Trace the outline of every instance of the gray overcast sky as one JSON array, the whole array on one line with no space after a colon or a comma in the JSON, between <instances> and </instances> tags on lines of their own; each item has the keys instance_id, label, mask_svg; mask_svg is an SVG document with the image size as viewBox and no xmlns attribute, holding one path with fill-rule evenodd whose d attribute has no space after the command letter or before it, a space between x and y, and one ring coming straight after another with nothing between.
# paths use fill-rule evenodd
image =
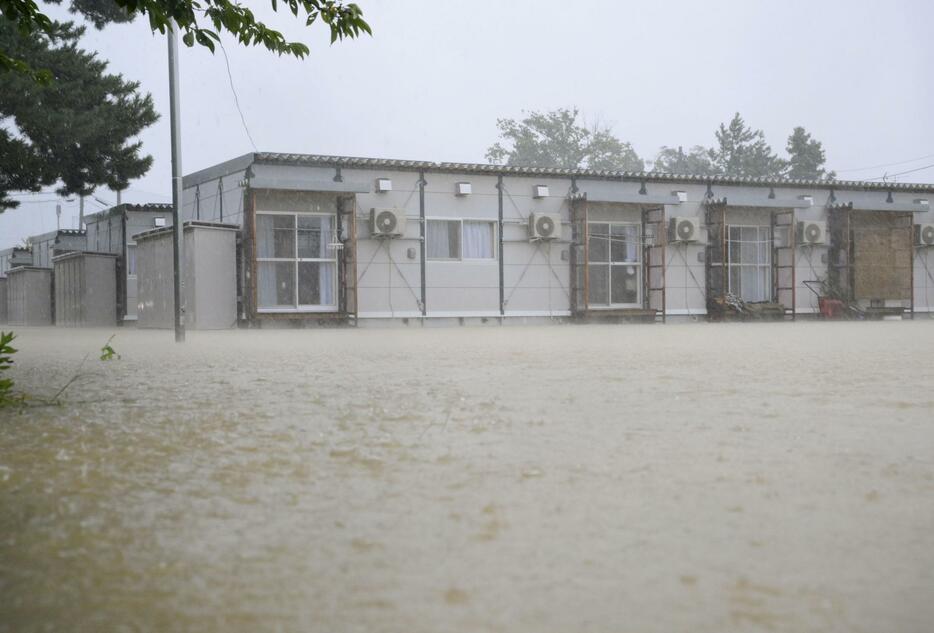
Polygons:
<instances>
[{"instance_id":1,"label":"gray overcast sky","mask_svg":"<svg viewBox=\"0 0 934 633\"><path fill-rule=\"evenodd\" d=\"M516 0L505 1L358 0L375 35L328 46L324 28L307 29L286 14L275 16L264 2L246 2L264 19L311 45L311 57L303 61L277 57L260 48L244 48L225 38L232 76L249 130L260 151L274 151L483 162L486 148L496 139L496 118L520 116L523 110L577 105L588 118L608 123L645 158L653 158L660 145L711 145L716 126L739 111L751 126L762 128L774 149L782 149L793 126L803 125L826 146L829 166L843 178L870 178L934 163L933 3L924 0L879 2L832 1L820 2L679 1L659 2ZM252 150L234 104L222 53L183 48L180 60L184 173L189 173ZM156 158L152 171L123 195L126 202L170 201L166 43L164 36L150 34L145 18L129 24L88 31L82 44L110 61L110 70L140 81L164 117L141 136L146 150ZM0 249L20 242L25 236L55 229L54 203L35 202L0 214ZM63 227L76 227L78 203L64 202ZM934 182L934 167L904 176L904 180ZM927 159L883 168L851 170L923 157ZM115 201L114 193L102 189L95 195L106 203ZM87 213L103 208L98 202L88 201Z\"/></svg>"}]
</instances>

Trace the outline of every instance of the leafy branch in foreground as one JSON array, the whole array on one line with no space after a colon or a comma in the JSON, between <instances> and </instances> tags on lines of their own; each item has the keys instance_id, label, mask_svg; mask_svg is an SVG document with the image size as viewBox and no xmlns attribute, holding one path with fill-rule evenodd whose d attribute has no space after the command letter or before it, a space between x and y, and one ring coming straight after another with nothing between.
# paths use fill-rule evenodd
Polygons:
<instances>
[{"instance_id":1,"label":"leafy branch in foreground","mask_svg":"<svg viewBox=\"0 0 934 633\"><path fill-rule=\"evenodd\" d=\"M303 58L310 53L305 43L288 41L281 32L271 28L257 19L251 10L232 0L71 0L70 12L82 15L100 29L107 23L132 21L139 15L147 16L152 32L165 33L168 26L174 21L185 45L191 47L197 44L214 51L221 32L228 32L244 45L261 45L273 52ZM281 2L295 18L303 18L307 27L320 22L329 28L331 43L348 38L356 38L372 32L359 5L338 0L285 0ZM0 0L0 14L15 24L21 36L26 37L40 32L54 39L54 22L42 12L34 0ZM41 81L48 81L51 77L43 71L34 71L27 61L0 49L0 72L11 71L27 74ZM273 11L278 11L280 0L270 0ZM206 28L199 20L200 15L214 28ZM54 4L61 4L62 0L47 0Z\"/></svg>"},{"instance_id":2,"label":"leafy branch in foreground","mask_svg":"<svg viewBox=\"0 0 934 633\"><path fill-rule=\"evenodd\" d=\"M13 363L12 354L16 353L17 349L13 348L11 344L16 335L12 332L0 332L0 407L7 406L21 400L13 394L14 381L10 378L6 378L3 372L7 371Z\"/></svg>"}]
</instances>

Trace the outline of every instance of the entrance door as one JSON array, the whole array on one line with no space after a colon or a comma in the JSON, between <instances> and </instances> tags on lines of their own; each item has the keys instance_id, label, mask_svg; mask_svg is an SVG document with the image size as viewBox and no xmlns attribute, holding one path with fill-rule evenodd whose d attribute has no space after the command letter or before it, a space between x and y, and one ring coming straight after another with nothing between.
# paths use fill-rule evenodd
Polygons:
<instances>
[{"instance_id":1,"label":"entrance door","mask_svg":"<svg viewBox=\"0 0 934 633\"><path fill-rule=\"evenodd\" d=\"M589 306L599 308L636 308L642 306L642 245L640 224L619 222L589 222L588 229Z\"/></svg>"}]
</instances>

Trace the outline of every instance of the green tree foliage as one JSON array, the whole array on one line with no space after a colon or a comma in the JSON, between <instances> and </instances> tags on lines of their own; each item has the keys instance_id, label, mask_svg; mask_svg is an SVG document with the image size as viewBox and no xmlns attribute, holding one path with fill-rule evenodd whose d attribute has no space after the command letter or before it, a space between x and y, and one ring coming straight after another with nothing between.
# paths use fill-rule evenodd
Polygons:
<instances>
[{"instance_id":1,"label":"green tree foliage","mask_svg":"<svg viewBox=\"0 0 934 633\"><path fill-rule=\"evenodd\" d=\"M70 24L53 23L53 37L49 37L44 30L24 35L10 21L0 21L0 47L49 71L53 81L41 83L22 73L8 72L3 74L3 88L0 92L0 118L8 122L0 131L0 209L16 207L19 203L5 196L9 191L37 191L42 187L59 183L58 192L63 195L88 194L100 185L116 190L126 189L130 180L143 176L151 165L153 157L141 154L141 142L135 139L140 132L158 119L150 96L138 93L139 84L106 72L107 63L76 46L83 29Z\"/></svg>"},{"instance_id":2,"label":"green tree foliage","mask_svg":"<svg viewBox=\"0 0 934 633\"><path fill-rule=\"evenodd\" d=\"M0 407L7 406L17 401L13 394L14 381L10 378L3 377L5 373L14 362L12 356L17 351L11 344L15 337L14 332L0 332Z\"/></svg>"},{"instance_id":3,"label":"green tree foliage","mask_svg":"<svg viewBox=\"0 0 934 633\"><path fill-rule=\"evenodd\" d=\"M485 157L492 163L514 166L562 168L566 169L583 168L606 170L644 171L644 164L630 144L619 140L608 126L596 124L588 127L579 121L579 111L575 108L561 108L554 111L543 113L533 111L521 120L501 119L497 121L501 142L497 142L488 149Z\"/></svg>"},{"instance_id":4,"label":"green tree foliage","mask_svg":"<svg viewBox=\"0 0 934 633\"><path fill-rule=\"evenodd\" d=\"M99 28L111 21L129 21L140 15L147 16L151 30L163 33L173 20L177 25L184 43L190 47L197 44L214 51L220 33L225 31L235 36L243 45L260 45L280 55L287 54L302 58L309 53L308 47L300 42L290 42L278 31L257 20L251 10L231 0L71 0L70 10L86 17ZM321 22L329 28L332 43L345 37L354 38L371 31L358 5L340 0L281 0L282 5L295 17L305 20L306 27ZM28 36L41 30L48 37L55 37L55 28L52 21L39 8L34 0L0 0L0 13L17 27L22 36ZM11 54L8 49L0 49L0 69L33 72L28 60ZM280 0L271 0L273 11L278 10ZM63 0L50 0L57 5Z\"/></svg>"},{"instance_id":5,"label":"green tree foliage","mask_svg":"<svg viewBox=\"0 0 934 633\"><path fill-rule=\"evenodd\" d=\"M672 174L703 175L709 175L714 173L714 167L711 161L709 150L701 146L693 146L687 153L681 146L674 148L663 146L656 157L653 169L655 171Z\"/></svg>"},{"instance_id":6,"label":"green tree foliage","mask_svg":"<svg viewBox=\"0 0 934 633\"><path fill-rule=\"evenodd\" d=\"M835 178L835 173L826 171L825 166L826 158L822 143L812 138L801 126L795 127L787 142L786 150L789 155L785 176L792 179L813 180L831 179Z\"/></svg>"},{"instance_id":7,"label":"green tree foliage","mask_svg":"<svg viewBox=\"0 0 934 633\"><path fill-rule=\"evenodd\" d=\"M785 169L785 162L774 153L766 141L762 130L755 130L747 126L740 114L736 113L728 125L721 124L716 133L717 147L711 150L711 157L716 173L739 177L768 177L777 178L783 176Z\"/></svg>"}]
</instances>

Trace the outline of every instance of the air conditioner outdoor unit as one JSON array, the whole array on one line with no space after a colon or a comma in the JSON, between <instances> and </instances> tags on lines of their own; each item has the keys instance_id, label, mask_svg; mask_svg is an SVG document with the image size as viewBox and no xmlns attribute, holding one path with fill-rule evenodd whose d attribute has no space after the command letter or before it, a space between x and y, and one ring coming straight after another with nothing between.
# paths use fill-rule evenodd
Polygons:
<instances>
[{"instance_id":1,"label":"air conditioner outdoor unit","mask_svg":"<svg viewBox=\"0 0 934 633\"><path fill-rule=\"evenodd\" d=\"M826 224L822 222L804 221L797 222L797 240L799 245L821 245L826 244L826 237L827 233Z\"/></svg>"},{"instance_id":2,"label":"air conditioner outdoor unit","mask_svg":"<svg viewBox=\"0 0 934 633\"><path fill-rule=\"evenodd\" d=\"M553 214L542 214L532 213L529 217L529 238L532 240L554 240L560 238L561 234L561 220L559 215Z\"/></svg>"},{"instance_id":3,"label":"air conditioner outdoor unit","mask_svg":"<svg viewBox=\"0 0 934 633\"><path fill-rule=\"evenodd\" d=\"M669 242L695 242L699 241L701 237L700 232L701 228L698 218L684 217L672 217L669 223Z\"/></svg>"},{"instance_id":4,"label":"air conditioner outdoor unit","mask_svg":"<svg viewBox=\"0 0 934 633\"><path fill-rule=\"evenodd\" d=\"M371 236L378 237L395 237L402 236L405 230L406 218L402 209L388 208L380 209L372 208L370 218L370 228Z\"/></svg>"},{"instance_id":5,"label":"air conditioner outdoor unit","mask_svg":"<svg viewBox=\"0 0 934 633\"><path fill-rule=\"evenodd\" d=\"M934 224L918 224L916 226L917 244L920 246L934 246Z\"/></svg>"}]
</instances>

